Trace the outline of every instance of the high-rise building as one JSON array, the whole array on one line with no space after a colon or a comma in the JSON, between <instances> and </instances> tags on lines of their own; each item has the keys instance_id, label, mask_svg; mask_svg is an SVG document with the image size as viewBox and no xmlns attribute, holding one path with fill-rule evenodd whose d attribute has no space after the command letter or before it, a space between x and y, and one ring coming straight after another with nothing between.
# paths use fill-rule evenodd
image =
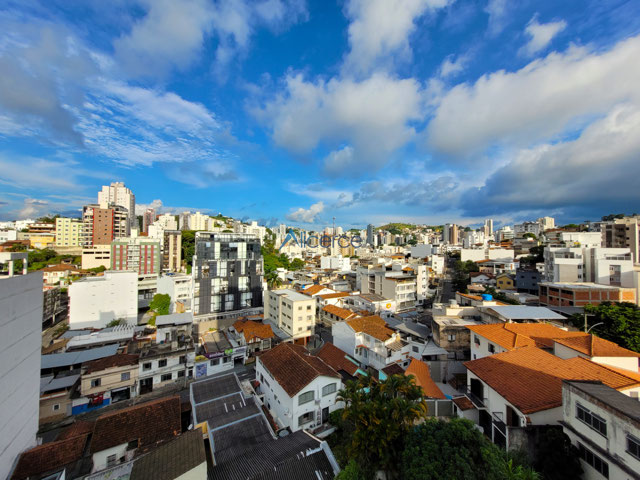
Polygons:
<instances>
[{"instance_id":1,"label":"high-rise building","mask_svg":"<svg viewBox=\"0 0 640 480\"><path fill-rule=\"evenodd\" d=\"M168 214L159 215L155 222L165 230L178 230L178 223L174 215Z\"/></svg>"},{"instance_id":2,"label":"high-rise building","mask_svg":"<svg viewBox=\"0 0 640 480\"><path fill-rule=\"evenodd\" d=\"M81 233L84 225L80 219L58 217L60 218L56 218L55 228L56 238L56 247L76 247L80 246Z\"/></svg>"},{"instance_id":3,"label":"high-rise building","mask_svg":"<svg viewBox=\"0 0 640 480\"><path fill-rule=\"evenodd\" d=\"M190 230L190 221L191 213L187 211L188 212L184 212L179 215L179 229L183 231L186 230Z\"/></svg>"},{"instance_id":4,"label":"high-rise building","mask_svg":"<svg viewBox=\"0 0 640 480\"><path fill-rule=\"evenodd\" d=\"M179 272L181 268L181 261L182 257L181 250L181 232L178 230L164 230L163 236L162 253L162 270L165 272Z\"/></svg>"},{"instance_id":5,"label":"high-rise building","mask_svg":"<svg viewBox=\"0 0 640 480\"><path fill-rule=\"evenodd\" d=\"M367 232L366 236L367 236L366 240L367 244L372 246L376 246L375 231L375 227L371 224L370 223L367 227Z\"/></svg>"},{"instance_id":6,"label":"high-rise building","mask_svg":"<svg viewBox=\"0 0 640 480\"><path fill-rule=\"evenodd\" d=\"M156 214L155 209L151 208L147 208L143 214L142 219L142 232L147 233L149 225L153 224L155 222L156 218Z\"/></svg>"},{"instance_id":7,"label":"high-rise building","mask_svg":"<svg viewBox=\"0 0 640 480\"><path fill-rule=\"evenodd\" d=\"M130 230L130 225L128 221L129 216L126 208L112 204L88 205L83 208L83 225L80 237L81 246L107 245L117 238L128 237Z\"/></svg>"},{"instance_id":8,"label":"high-rise building","mask_svg":"<svg viewBox=\"0 0 640 480\"><path fill-rule=\"evenodd\" d=\"M111 270L127 270L136 272L140 275L150 275L159 274L161 270L161 245L158 239L143 237L137 237L133 238L124 238L113 241L111 245Z\"/></svg>"},{"instance_id":9,"label":"high-rise building","mask_svg":"<svg viewBox=\"0 0 640 480\"><path fill-rule=\"evenodd\" d=\"M602 243L602 247L613 248L629 248L633 257L633 261L636 265L640 263L640 216L634 216L615 220L610 223L605 223L601 225Z\"/></svg>"},{"instance_id":10,"label":"high-rise building","mask_svg":"<svg viewBox=\"0 0 640 480\"><path fill-rule=\"evenodd\" d=\"M101 191L98 194L98 204L111 204L120 206L127 210L128 216L129 229L137 227L137 219L135 213L135 196L130 189L127 188L123 182L113 182L108 186L103 186Z\"/></svg>"},{"instance_id":11,"label":"high-rise building","mask_svg":"<svg viewBox=\"0 0 640 480\"><path fill-rule=\"evenodd\" d=\"M489 236L493 235L493 219L486 219L484 222L484 233L485 237L489 237Z\"/></svg>"},{"instance_id":12,"label":"high-rise building","mask_svg":"<svg viewBox=\"0 0 640 480\"><path fill-rule=\"evenodd\" d=\"M263 261L260 241L255 235L224 233L197 232L195 238L195 251L192 264L192 276L194 280L192 305L195 321L208 328L208 324L221 328L231 325L236 317L251 313L251 308L256 310L263 306Z\"/></svg>"},{"instance_id":13,"label":"high-rise building","mask_svg":"<svg viewBox=\"0 0 640 480\"><path fill-rule=\"evenodd\" d=\"M19 454L26 449L36 446L40 403L40 382L43 306L43 275L41 271L28 274L0 276L0 366L0 478L10 478L11 468ZM1 252L0 263L11 262L26 254L21 252Z\"/></svg>"},{"instance_id":14,"label":"high-rise building","mask_svg":"<svg viewBox=\"0 0 640 480\"><path fill-rule=\"evenodd\" d=\"M537 222L540 226L542 231L553 229L555 228L555 219L552 217L545 216L538 219Z\"/></svg>"}]
</instances>

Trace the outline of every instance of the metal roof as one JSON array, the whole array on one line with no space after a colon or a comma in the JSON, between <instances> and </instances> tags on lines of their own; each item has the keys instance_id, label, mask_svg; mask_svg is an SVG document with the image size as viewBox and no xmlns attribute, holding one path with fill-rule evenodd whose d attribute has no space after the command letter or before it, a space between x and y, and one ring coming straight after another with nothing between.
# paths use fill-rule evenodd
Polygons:
<instances>
[{"instance_id":1,"label":"metal roof","mask_svg":"<svg viewBox=\"0 0 640 480\"><path fill-rule=\"evenodd\" d=\"M193 314L189 312L184 313L173 313L173 314L157 316L156 319L156 326L173 325L180 325L193 323Z\"/></svg>"},{"instance_id":2,"label":"metal roof","mask_svg":"<svg viewBox=\"0 0 640 480\"><path fill-rule=\"evenodd\" d=\"M488 310L492 310L499 315L511 320L565 320L565 317L545 307L539 307L519 305L511 305L507 306L499 306L483 307Z\"/></svg>"},{"instance_id":3,"label":"metal roof","mask_svg":"<svg viewBox=\"0 0 640 480\"><path fill-rule=\"evenodd\" d=\"M80 377L80 374L76 374L74 375L70 375L58 377L50 376L42 377L40 380L40 392L41 394L46 392L58 390L69 387L73 386Z\"/></svg>"},{"instance_id":4,"label":"metal roof","mask_svg":"<svg viewBox=\"0 0 640 480\"><path fill-rule=\"evenodd\" d=\"M108 345L102 347L74 352L69 352L45 355L41 355L41 369L45 369L69 366L79 364L93 360L115 355L118 351L119 345Z\"/></svg>"}]
</instances>

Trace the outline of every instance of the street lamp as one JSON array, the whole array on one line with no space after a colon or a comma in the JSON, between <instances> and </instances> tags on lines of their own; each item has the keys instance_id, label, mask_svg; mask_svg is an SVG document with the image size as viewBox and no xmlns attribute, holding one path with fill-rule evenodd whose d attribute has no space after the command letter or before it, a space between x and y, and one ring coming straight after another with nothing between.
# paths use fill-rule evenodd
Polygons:
<instances>
[{"instance_id":1,"label":"street lamp","mask_svg":"<svg viewBox=\"0 0 640 480\"><path fill-rule=\"evenodd\" d=\"M595 327L599 325L601 325L605 323L606 322L600 322L598 323L597 323L593 325L586 330L586 333L588 333Z\"/></svg>"}]
</instances>

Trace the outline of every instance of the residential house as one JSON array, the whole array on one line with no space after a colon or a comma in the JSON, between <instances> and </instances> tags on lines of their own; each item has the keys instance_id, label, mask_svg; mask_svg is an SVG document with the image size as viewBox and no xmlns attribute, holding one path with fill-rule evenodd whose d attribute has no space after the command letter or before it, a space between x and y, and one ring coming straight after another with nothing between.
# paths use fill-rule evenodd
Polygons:
<instances>
[{"instance_id":1,"label":"residential house","mask_svg":"<svg viewBox=\"0 0 640 480\"><path fill-rule=\"evenodd\" d=\"M332 324L333 343L339 348L355 358L361 365L370 366L376 370L380 370L394 363L400 363L405 367L409 365L410 359L410 350L409 343L403 340L400 334L391 330L380 316L358 317Z\"/></svg>"},{"instance_id":2,"label":"residential house","mask_svg":"<svg viewBox=\"0 0 640 480\"><path fill-rule=\"evenodd\" d=\"M469 275L471 284L477 284L485 286L496 286L496 279L494 275L490 273L480 272L471 272Z\"/></svg>"},{"instance_id":3,"label":"residential house","mask_svg":"<svg viewBox=\"0 0 640 480\"><path fill-rule=\"evenodd\" d=\"M45 285L52 286L59 283L63 279L67 278L74 274L78 274L81 272L74 265L66 264L59 264L46 267L41 270L43 273L43 280Z\"/></svg>"},{"instance_id":4,"label":"residential house","mask_svg":"<svg viewBox=\"0 0 640 480\"><path fill-rule=\"evenodd\" d=\"M468 396L478 411L478 423L483 429L484 433L496 443L509 449L510 445L509 430L513 428L521 429L528 426L547 425L557 425L562 419L563 412L562 401L562 380L600 380L605 384L629 396L636 395L640 390L640 377L637 372L626 372L620 369L616 370L580 357L563 359L534 346L525 346L509 351L466 362Z\"/></svg>"},{"instance_id":5,"label":"residential house","mask_svg":"<svg viewBox=\"0 0 640 480\"><path fill-rule=\"evenodd\" d=\"M258 352L270 350L275 339L275 335L271 327L271 325L251 320L238 320L233 324L232 329L239 334L240 344L247 346L247 354L251 356Z\"/></svg>"},{"instance_id":6,"label":"residential house","mask_svg":"<svg viewBox=\"0 0 640 480\"><path fill-rule=\"evenodd\" d=\"M139 449L147 449L172 439L181 433L181 411L180 400L178 396L168 397L104 414L96 420L89 449L93 464L92 473L132 460Z\"/></svg>"},{"instance_id":7,"label":"residential house","mask_svg":"<svg viewBox=\"0 0 640 480\"><path fill-rule=\"evenodd\" d=\"M282 340L300 340L306 343L310 336L313 335L315 328L316 306L316 299L312 297L290 289L281 289L265 292L265 302L264 319L286 335Z\"/></svg>"},{"instance_id":8,"label":"residential house","mask_svg":"<svg viewBox=\"0 0 640 480\"><path fill-rule=\"evenodd\" d=\"M515 277L516 287L517 291L537 295L539 290L538 284L542 281L543 276L536 268L518 268Z\"/></svg>"},{"instance_id":9,"label":"residential house","mask_svg":"<svg viewBox=\"0 0 640 480\"><path fill-rule=\"evenodd\" d=\"M39 423L43 424L60 420L72 415L72 396L75 392L80 378L80 371L77 369L59 373L56 375L51 374L41 377L40 382L40 392Z\"/></svg>"},{"instance_id":10,"label":"residential house","mask_svg":"<svg viewBox=\"0 0 640 480\"><path fill-rule=\"evenodd\" d=\"M564 359L576 357L577 356L588 359L596 363L607 365L614 368L622 369L638 373L640 354L630 350L621 347L615 343L593 335L583 333L579 335L554 338L553 353L557 356Z\"/></svg>"},{"instance_id":11,"label":"residential house","mask_svg":"<svg viewBox=\"0 0 640 480\"><path fill-rule=\"evenodd\" d=\"M360 316L352 310L332 305L327 305L321 309L319 315L319 319L322 325L329 327L336 322L343 321Z\"/></svg>"},{"instance_id":12,"label":"residential house","mask_svg":"<svg viewBox=\"0 0 640 480\"><path fill-rule=\"evenodd\" d=\"M317 427L328 421L329 413L339 408L337 401L337 393L342 387L341 375L318 357L312 355L302 346L289 343L283 343L258 357L256 364L256 375L260 385L260 393L265 396L263 400L279 427L289 428L293 431Z\"/></svg>"},{"instance_id":13,"label":"residential house","mask_svg":"<svg viewBox=\"0 0 640 480\"><path fill-rule=\"evenodd\" d=\"M414 358L406 369L404 373L405 376L413 376L416 384L422 389L424 398L433 399L446 399L446 397L434 381L431 376L429 367L426 363Z\"/></svg>"},{"instance_id":14,"label":"residential house","mask_svg":"<svg viewBox=\"0 0 640 480\"><path fill-rule=\"evenodd\" d=\"M170 311L173 313L179 313L191 311L191 301L193 285L193 280L191 275L176 273L166 273L158 278L157 287L157 293L170 295L171 301L171 306Z\"/></svg>"},{"instance_id":15,"label":"residential house","mask_svg":"<svg viewBox=\"0 0 640 480\"><path fill-rule=\"evenodd\" d=\"M638 478L640 470L640 412L637 399L633 399L600 382L594 381L577 381L565 380L562 385L563 415L561 423L572 444L577 448L583 470L583 479L590 480L629 478Z\"/></svg>"},{"instance_id":16,"label":"residential house","mask_svg":"<svg viewBox=\"0 0 640 480\"><path fill-rule=\"evenodd\" d=\"M396 312L396 301L374 293L362 293L357 295L353 295L343 298L342 302L344 306L349 308L354 311L366 311L384 318L389 316Z\"/></svg>"},{"instance_id":17,"label":"residential house","mask_svg":"<svg viewBox=\"0 0 640 480\"><path fill-rule=\"evenodd\" d=\"M95 401L96 397L100 397L102 406L135 397L138 391L138 355L132 354L118 354L111 356L94 360L83 365L80 386L80 395L88 399L89 403Z\"/></svg>"},{"instance_id":18,"label":"residential house","mask_svg":"<svg viewBox=\"0 0 640 480\"><path fill-rule=\"evenodd\" d=\"M497 289L502 290L515 290L515 276L511 274L507 273L500 273L496 278L496 285Z\"/></svg>"}]
</instances>

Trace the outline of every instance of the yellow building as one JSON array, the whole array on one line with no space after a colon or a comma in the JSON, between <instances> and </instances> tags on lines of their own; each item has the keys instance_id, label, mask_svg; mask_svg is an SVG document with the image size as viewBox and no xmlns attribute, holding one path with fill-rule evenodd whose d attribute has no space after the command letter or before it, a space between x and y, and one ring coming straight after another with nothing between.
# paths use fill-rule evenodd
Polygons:
<instances>
[{"instance_id":1,"label":"yellow building","mask_svg":"<svg viewBox=\"0 0 640 480\"><path fill-rule=\"evenodd\" d=\"M79 219L67 218L56 218L56 247L75 247L80 246L80 236L83 223Z\"/></svg>"},{"instance_id":2,"label":"yellow building","mask_svg":"<svg viewBox=\"0 0 640 480\"><path fill-rule=\"evenodd\" d=\"M55 244L55 234L37 234L35 235L30 235L29 238L31 248L44 249L53 247Z\"/></svg>"},{"instance_id":3,"label":"yellow building","mask_svg":"<svg viewBox=\"0 0 640 480\"><path fill-rule=\"evenodd\" d=\"M496 287L500 290L514 290L516 289L515 285L515 281L513 276L505 273L496 276Z\"/></svg>"},{"instance_id":4,"label":"yellow building","mask_svg":"<svg viewBox=\"0 0 640 480\"><path fill-rule=\"evenodd\" d=\"M103 404L107 404L134 397L137 395L138 372L138 355L126 354L118 354L89 362L88 362L83 370L81 377L80 392L84 397L99 395L103 395Z\"/></svg>"}]
</instances>

